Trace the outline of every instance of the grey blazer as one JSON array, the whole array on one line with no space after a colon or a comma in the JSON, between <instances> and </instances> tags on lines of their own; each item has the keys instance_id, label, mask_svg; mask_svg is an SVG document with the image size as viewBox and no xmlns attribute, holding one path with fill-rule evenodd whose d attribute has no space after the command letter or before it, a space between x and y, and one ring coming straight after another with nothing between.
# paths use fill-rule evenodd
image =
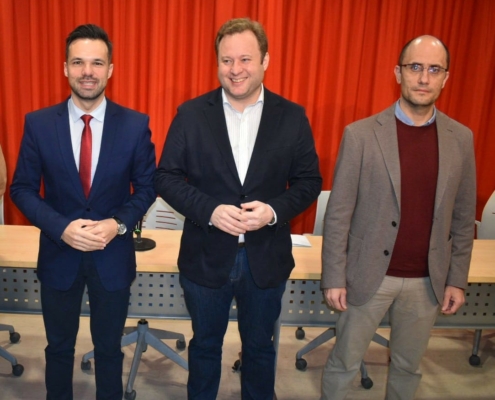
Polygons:
<instances>
[{"instance_id":1,"label":"grey blazer","mask_svg":"<svg viewBox=\"0 0 495 400\"><path fill-rule=\"evenodd\" d=\"M354 305L361 305L367 302L377 290L383 280L388 268L401 220L401 178L394 104L383 112L347 126L341 144L334 174L333 186L324 221L322 288L347 288L347 302ZM436 118L439 148L439 168L429 252L429 271L437 302L442 303L445 285L466 288L473 242L476 199L476 187L473 136L470 130L437 110Z\"/></svg>"}]
</instances>

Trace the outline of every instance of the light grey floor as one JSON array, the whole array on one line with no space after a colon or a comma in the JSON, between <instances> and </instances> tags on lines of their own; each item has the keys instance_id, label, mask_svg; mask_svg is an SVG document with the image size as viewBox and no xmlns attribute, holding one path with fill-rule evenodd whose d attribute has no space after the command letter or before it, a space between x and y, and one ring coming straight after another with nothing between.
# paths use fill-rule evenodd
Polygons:
<instances>
[{"instance_id":1,"label":"light grey floor","mask_svg":"<svg viewBox=\"0 0 495 400\"><path fill-rule=\"evenodd\" d=\"M471 353L473 330L433 330L429 346L421 367L423 378L416 399L433 400L452 400L495 399L495 331L485 331L480 347L481 367L469 366L468 359ZM0 332L0 345L8 349L26 369L21 377L12 377L10 364L0 358L0 400L26 399L40 400L45 398L44 385L44 354L45 340L42 320L40 315L0 314L0 323L12 324L21 335L21 342L10 345L7 332ZM294 337L294 327L282 327L276 383L276 392L279 400L315 400L319 398L321 372L334 340L305 356L309 366L305 372L299 371L294 366L296 352L306 343L321 332L322 328L306 328L306 338L300 342ZM134 387L137 393L136 400L186 399L187 372L150 347L144 355ZM370 390L362 389L358 376L347 399L384 399L388 354L387 349L373 343L365 358L370 376L375 384ZM217 399L225 400L240 399L240 386L239 374L231 372L240 347L236 323L230 323L225 339L220 392ZM74 377L75 399L94 399L94 369L84 373L80 368L80 362L83 354L92 349L89 333L88 319L83 317L77 344ZM191 337L190 321L150 320L150 327L174 330L184 333L188 341ZM133 345L125 347L124 384L126 384L134 349ZM388 337L388 330L382 329L378 332ZM136 325L136 319L130 319L127 325ZM181 353L187 359L187 350Z\"/></svg>"}]
</instances>

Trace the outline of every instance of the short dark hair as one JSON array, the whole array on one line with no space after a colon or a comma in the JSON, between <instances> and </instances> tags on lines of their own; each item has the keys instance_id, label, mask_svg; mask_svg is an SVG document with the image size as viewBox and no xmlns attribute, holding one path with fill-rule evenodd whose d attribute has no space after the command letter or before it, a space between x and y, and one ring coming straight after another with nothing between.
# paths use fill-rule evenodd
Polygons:
<instances>
[{"instance_id":1,"label":"short dark hair","mask_svg":"<svg viewBox=\"0 0 495 400\"><path fill-rule=\"evenodd\" d=\"M69 48L71 44L77 40L82 39L99 40L103 41L106 45L108 50L108 54L109 62L111 62L112 56L112 44L109 38L107 33L100 27L96 25L92 24L84 24L86 25L81 25L74 29L68 36L66 40L66 60L68 60L69 52Z\"/></svg>"},{"instance_id":2,"label":"short dark hair","mask_svg":"<svg viewBox=\"0 0 495 400\"><path fill-rule=\"evenodd\" d=\"M222 25L217 34L215 42L215 50L218 58L219 45L221 41L225 36L232 35L237 33L241 33L247 30L251 31L255 36L258 42L259 47L261 54L261 61L262 63L268 50L268 42L266 34L263 27L259 22L250 20L249 18L236 18L228 21Z\"/></svg>"},{"instance_id":3,"label":"short dark hair","mask_svg":"<svg viewBox=\"0 0 495 400\"><path fill-rule=\"evenodd\" d=\"M398 65L402 65L407 50L412 43L414 41L420 37L422 36L420 36L412 39L406 43L402 49L400 54L399 57ZM448 48L443 41L438 38L434 38L439 41L442 45L446 52L446 61L447 63L446 68L447 72L449 70L450 62L450 53Z\"/></svg>"}]
</instances>

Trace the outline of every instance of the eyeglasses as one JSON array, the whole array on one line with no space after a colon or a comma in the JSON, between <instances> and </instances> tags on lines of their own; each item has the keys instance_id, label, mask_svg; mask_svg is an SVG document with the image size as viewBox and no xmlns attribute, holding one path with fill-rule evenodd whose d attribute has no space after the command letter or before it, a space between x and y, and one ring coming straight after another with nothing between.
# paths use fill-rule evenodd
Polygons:
<instances>
[{"instance_id":1,"label":"eyeglasses","mask_svg":"<svg viewBox=\"0 0 495 400\"><path fill-rule=\"evenodd\" d=\"M429 74L433 75L437 75L441 73L441 72L445 72L449 70L448 69L436 65L432 65L427 67L421 64L414 63L412 64L404 64L399 66L401 67L405 67L411 72L417 74L422 74L425 69L426 69Z\"/></svg>"}]
</instances>

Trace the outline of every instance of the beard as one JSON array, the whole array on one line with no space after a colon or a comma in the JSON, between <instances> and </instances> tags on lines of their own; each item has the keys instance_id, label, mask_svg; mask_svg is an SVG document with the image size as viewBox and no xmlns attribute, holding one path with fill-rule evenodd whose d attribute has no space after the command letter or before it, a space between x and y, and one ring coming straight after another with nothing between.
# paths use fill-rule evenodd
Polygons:
<instances>
[{"instance_id":1,"label":"beard","mask_svg":"<svg viewBox=\"0 0 495 400\"><path fill-rule=\"evenodd\" d=\"M80 89L77 85L77 83L73 84L70 84L70 86L72 91L79 99L87 101L91 101L96 99L100 97L103 92L105 91L106 85L102 86L98 86L92 91L84 91Z\"/></svg>"},{"instance_id":2,"label":"beard","mask_svg":"<svg viewBox=\"0 0 495 400\"><path fill-rule=\"evenodd\" d=\"M436 101L439 96L439 94L426 99L419 98L417 99L407 93L402 92L402 99L412 108L421 108L426 107L426 108L430 107L435 104Z\"/></svg>"}]
</instances>

